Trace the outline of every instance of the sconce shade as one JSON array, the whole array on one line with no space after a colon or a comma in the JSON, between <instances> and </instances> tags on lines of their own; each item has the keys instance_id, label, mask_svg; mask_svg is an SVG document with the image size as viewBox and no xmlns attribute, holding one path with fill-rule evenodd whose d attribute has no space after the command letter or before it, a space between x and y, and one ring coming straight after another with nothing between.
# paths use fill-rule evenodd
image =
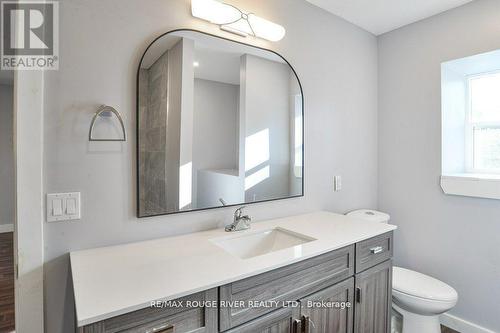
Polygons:
<instances>
[{"instance_id":1,"label":"sconce shade","mask_svg":"<svg viewBox=\"0 0 500 333\"><path fill-rule=\"evenodd\" d=\"M282 26L262 18L252 13L246 13L233 6L217 0L192 0L192 16L220 25L221 29L243 36L253 36L276 42L280 40L285 36L286 30Z\"/></svg>"},{"instance_id":2,"label":"sconce shade","mask_svg":"<svg viewBox=\"0 0 500 333\"><path fill-rule=\"evenodd\" d=\"M280 40L284 37L286 32L285 28L277 24L262 18L253 14L248 14L248 21L253 29L256 36L271 41L275 42Z\"/></svg>"},{"instance_id":3,"label":"sconce shade","mask_svg":"<svg viewBox=\"0 0 500 333\"><path fill-rule=\"evenodd\" d=\"M215 0L192 0L192 16L203 19L212 23L220 25L227 24L237 21L241 18L241 12L236 8L225 4L219 1Z\"/></svg>"}]
</instances>

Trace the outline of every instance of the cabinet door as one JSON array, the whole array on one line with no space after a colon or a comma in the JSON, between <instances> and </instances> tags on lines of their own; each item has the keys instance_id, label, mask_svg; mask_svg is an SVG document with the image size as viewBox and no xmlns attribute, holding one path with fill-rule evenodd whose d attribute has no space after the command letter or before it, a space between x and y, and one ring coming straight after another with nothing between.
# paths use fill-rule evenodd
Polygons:
<instances>
[{"instance_id":1,"label":"cabinet door","mask_svg":"<svg viewBox=\"0 0 500 333\"><path fill-rule=\"evenodd\" d=\"M240 326L225 332L226 333L300 333L300 322L294 320L294 308L283 308L258 318Z\"/></svg>"},{"instance_id":2,"label":"cabinet door","mask_svg":"<svg viewBox=\"0 0 500 333\"><path fill-rule=\"evenodd\" d=\"M392 297L392 261L388 260L361 273L356 275L356 292L355 315L355 320L354 329L355 333L390 333L390 317Z\"/></svg>"},{"instance_id":3,"label":"cabinet door","mask_svg":"<svg viewBox=\"0 0 500 333\"><path fill-rule=\"evenodd\" d=\"M318 292L300 300L300 305L303 330L306 333L352 333L354 290L354 277Z\"/></svg>"}]
</instances>

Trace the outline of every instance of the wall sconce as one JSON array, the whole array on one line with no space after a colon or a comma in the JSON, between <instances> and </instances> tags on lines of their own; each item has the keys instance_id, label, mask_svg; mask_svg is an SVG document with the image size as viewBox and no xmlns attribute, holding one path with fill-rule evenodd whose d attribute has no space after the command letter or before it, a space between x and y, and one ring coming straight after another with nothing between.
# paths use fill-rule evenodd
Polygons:
<instances>
[{"instance_id":1,"label":"wall sconce","mask_svg":"<svg viewBox=\"0 0 500 333\"><path fill-rule=\"evenodd\" d=\"M193 16L210 22L219 25L221 29L230 32L246 37L250 35L276 42L280 40L284 37L286 32L284 27L275 23L271 22L252 13L246 13L232 5L224 3L218 0L192 0L191 5Z\"/></svg>"}]
</instances>

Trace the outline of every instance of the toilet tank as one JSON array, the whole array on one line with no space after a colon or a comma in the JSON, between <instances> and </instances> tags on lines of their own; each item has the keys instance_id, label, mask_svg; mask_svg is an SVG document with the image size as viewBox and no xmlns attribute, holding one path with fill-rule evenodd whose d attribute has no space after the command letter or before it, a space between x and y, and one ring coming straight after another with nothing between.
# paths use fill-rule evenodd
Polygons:
<instances>
[{"instance_id":1,"label":"toilet tank","mask_svg":"<svg viewBox=\"0 0 500 333\"><path fill-rule=\"evenodd\" d=\"M348 213L346 215L351 217L360 219L368 221L383 223L388 223L390 219L390 215L386 213L380 212L375 210L365 209L358 209L360 210L355 210Z\"/></svg>"}]
</instances>

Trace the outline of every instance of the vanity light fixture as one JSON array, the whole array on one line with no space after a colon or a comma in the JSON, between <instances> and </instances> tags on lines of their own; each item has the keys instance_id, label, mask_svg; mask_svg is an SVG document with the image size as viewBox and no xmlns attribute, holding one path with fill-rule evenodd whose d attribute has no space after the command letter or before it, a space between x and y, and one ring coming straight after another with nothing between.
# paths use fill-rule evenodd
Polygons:
<instances>
[{"instance_id":1,"label":"vanity light fixture","mask_svg":"<svg viewBox=\"0 0 500 333\"><path fill-rule=\"evenodd\" d=\"M234 6L218 0L192 0L191 7L193 16L210 22L219 25L221 29L242 36L252 36L261 38L275 42L280 40L284 37L286 32L284 27L275 23L271 22L252 13L247 13Z\"/></svg>"}]
</instances>

